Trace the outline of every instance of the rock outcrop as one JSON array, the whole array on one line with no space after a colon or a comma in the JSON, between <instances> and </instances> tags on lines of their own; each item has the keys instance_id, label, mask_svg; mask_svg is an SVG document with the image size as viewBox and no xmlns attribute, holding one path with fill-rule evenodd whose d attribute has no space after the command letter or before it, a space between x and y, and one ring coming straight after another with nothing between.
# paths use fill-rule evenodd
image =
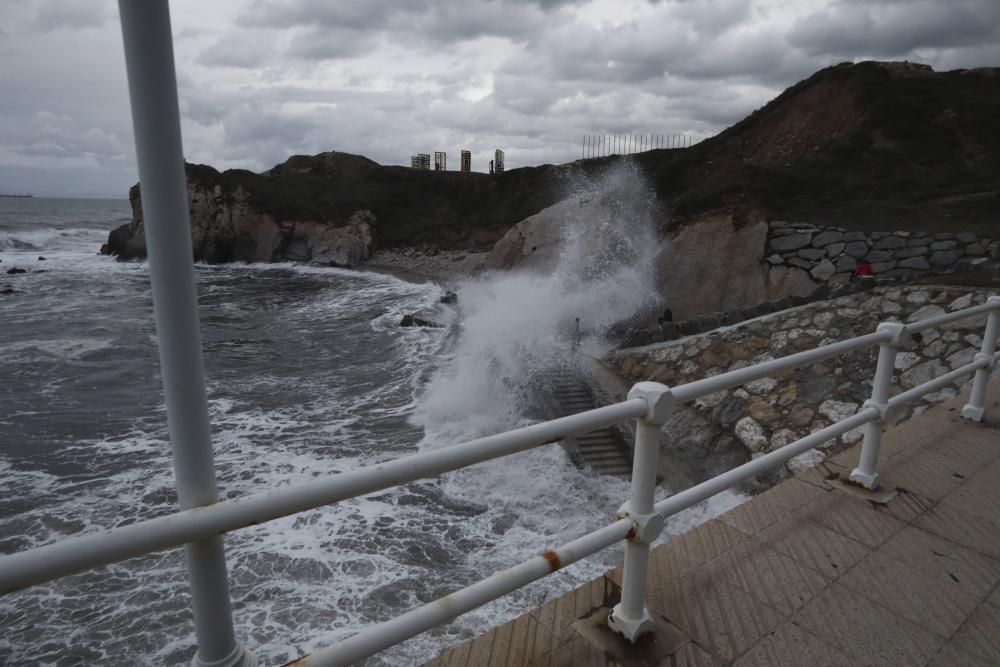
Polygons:
<instances>
[{"instance_id":1,"label":"rock outcrop","mask_svg":"<svg viewBox=\"0 0 1000 667\"><path fill-rule=\"evenodd\" d=\"M1000 205L1000 123L995 110L1000 104L1000 70L985 68L940 73L914 64L869 62L829 67L800 82L732 128L689 148L654 150L628 157L615 156L513 170L494 176L479 173L437 172L379 165L363 157L334 152L295 157L262 173L187 165L193 208L202 203L195 253L207 261L306 258L343 264L355 261L372 248L365 239L370 235L382 249L427 245L450 250L487 250L516 224L579 191L579 185L617 165L629 164L650 187L658 209L656 226L660 232L678 231L681 246L689 236L695 252L709 243L727 249L760 242L760 221L794 220L820 227L839 227L871 236L873 230L972 232L991 237ZM804 275L790 262L768 272L743 263L749 278L712 293L746 300L802 291L805 279L822 282L840 273L835 256L820 257L816 246L789 247L800 240L789 239L776 246L779 254L791 252L812 266ZM111 233L105 251L125 258L141 256L145 245L138 213L131 223ZM956 248L928 248L926 254L895 258L896 271L948 265ZM667 250L663 262L685 263L690 254ZM681 228L712 225L721 236ZM724 310L726 303L706 304L704 310ZM964 254L976 253L974 242L961 247ZM673 297L684 299L689 292L681 288ZM856 248L844 240L844 255ZM539 245L525 237L526 248Z\"/></svg>"}]
</instances>

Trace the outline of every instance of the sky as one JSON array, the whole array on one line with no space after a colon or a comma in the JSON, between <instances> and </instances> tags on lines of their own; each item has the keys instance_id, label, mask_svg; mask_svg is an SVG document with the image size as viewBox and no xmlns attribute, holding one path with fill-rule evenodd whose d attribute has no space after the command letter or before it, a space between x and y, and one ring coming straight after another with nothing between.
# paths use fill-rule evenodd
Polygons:
<instances>
[{"instance_id":1,"label":"sky","mask_svg":"<svg viewBox=\"0 0 1000 667\"><path fill-rule=\"evenodd\" d=\"M844 61L907 60L930 64L937 70L1000 65L1000 0L178 0L170 2L186 160L218 167L264 170L292 155L334 150L362 154L382 164L408 164L411 153L447 150L450 168L457 169L459 149L472 150L472 169L485 172L494 147L506 150L506 168L577 160L584 134L642 133L687 134L698 140L721 131L818 69ZM44 196L124 196L137 178L117 3L105 0L0 0L0 192L30 192Z\"/></svg>"}]
</instances>

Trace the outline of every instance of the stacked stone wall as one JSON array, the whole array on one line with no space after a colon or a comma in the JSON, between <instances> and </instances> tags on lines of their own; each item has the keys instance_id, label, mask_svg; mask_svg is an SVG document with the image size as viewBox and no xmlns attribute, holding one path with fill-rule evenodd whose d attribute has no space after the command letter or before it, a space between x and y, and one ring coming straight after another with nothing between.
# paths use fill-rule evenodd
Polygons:
<instances>
[{"instance_id":1,"label":"stacked stone wall","mask_svg":"<svg viewBox=\"0 0 1000 667\"><path fill-rule=\"evenodd\" d=\"M772 266L786 266L804 270L817 283L846 283L859 262L868 259L877 277L905 277L920 274L975 270L1000 258L1000 242L969 232L931 234L916 232L872 232L850 231L840 228L825 228L809 224L774 221L769 223L766 262Z\"/></svg>"},{"instance_id":2,"label":"stacked stone wall","mask_svg":"<svg viewBox=\"0 0 1000 667\"><path fill-rule=\"evenodd\" d=\"M881 321L912 322L983 303L991 290L963 288L892 286L815 303L764 316L742 324L680 339L615 352L610 360L628 381L652 380L674 386L872 332ZM664 446L671 449L672 460L686 461L693 481L716 474L742 460L764 454L855 413L870 394L878 350L872 349L847 354L703 398L688 406L682 406L665 429ZM914 336L911 344L897 354L893 394L908 389L970 362L981 344L986 316L978 316L938 329L929 330ZM894 418L900 421L956 394L967 380L962 380L928 396ZM813 451L792 460L789 469L796 472L823 459L825 453ZM860 427L824 447L825 451L855 443L863 437Z\"/></svg>"}]
</instances>

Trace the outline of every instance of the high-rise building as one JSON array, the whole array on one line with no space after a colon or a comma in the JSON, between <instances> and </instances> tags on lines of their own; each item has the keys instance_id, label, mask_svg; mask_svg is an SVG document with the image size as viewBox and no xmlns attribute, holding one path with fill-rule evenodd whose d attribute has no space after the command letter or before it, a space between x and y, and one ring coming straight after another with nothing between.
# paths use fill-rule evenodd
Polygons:
<instances>
[{"instance_id":1,"label":"high-rise building","mask_svg":"<svg viewBox=\"0 0 1000 667\"><path fill-rule=\"evenodd\" d=\"M461 150L460 155L460 172L471 172L471 152L467 150Z\"/></svg>"},{"instance_id":2,"label":"high-rise building","mask_svg":"<svg viewBox=\"0 0 1000 667\"><path fill-rule=\"evenodd\" d=\"M494 169L496 174L500 174L504 172L504 151L496 148L495 154L495 158Z\"/></svg>"},{"instance_id":3,"label":"high-rise building","mask_svg":"<svg viewBox=\"0 0 1000 667\"><path fill-rule=\"evenodd\" d=\"M411 167L416 169L429 170L430 166L430 154L417 154L411 156Z\"/></svg>"},{"instance_id":4,"label":"high-rise building","mask_svg":"<svg viewBox=\"0 0 1000 667\"><path fill-rule=\"evenodd\" d=\"M447 156L445 152L439 151L434 152L434 171L447 171Z\"/></svg>"}]
</instances>

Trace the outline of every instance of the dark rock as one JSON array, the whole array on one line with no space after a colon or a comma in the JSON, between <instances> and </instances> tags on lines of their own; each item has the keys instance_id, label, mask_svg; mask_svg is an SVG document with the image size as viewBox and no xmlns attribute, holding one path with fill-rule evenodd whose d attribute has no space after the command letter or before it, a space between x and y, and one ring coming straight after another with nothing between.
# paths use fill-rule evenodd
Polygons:
<instances>
[{"instance_id":1,"label":"dark rock","mask_svg":"<svg viewBox=\"0 0 1000 667\"><path fill-rule=\"evenodd\" d=\"M675 340L680 337L680 333L677 324L671 321L667 321L660 324L660 327L664 340Z\"/></svg>"},{"instance_id":2,"label":"dark rock","mask_svg":"<svg viewBox=\"0 0 1000 667\"><path fill-rule=\"evenodd\" d=\"M827 257L833 258L841 254L844 250L846 244L842 242L836 242L838 243L833 243L825 247Z\"/></svg>"},{"instance_id":3,"label":"dark rock","mask_svg":"<svg viewBox=\"0 0 1000 667\"><path fill-rule=\"evenodd\" d=\"M930 244L933 240L930 236L926 235L917 235L909 237L907 244L910 247L926 246Z\"/></svg>"},{"instance_id":4,"label":"dark rock","mask_svg":"<svg viewBox=\"0 0 1000 667\"><path fill-rule=\"evenodd\" d=\"M13 294L17 292L11 287L12 286L7 285L2 288L0 288L0 294L4 295Z\"/></svg>"},{"instance_id":5,"label":"dark rock","mask_svg":"<svg viewBox=\"0 0 1000 667\"><path fill-rule=\"evenodd\" d=\"M898 263L898 267L906 269L926 270L930 269L930 264L926 258L922 256L915 256L902 260Z\"/></svg>"},{"instance_id":6,"label":"dark rock","mask_svg":"<svg viewBox=\"0 0 1000 667\"><path fill-rule=\"evenodd\" d=\"M723 324L729 325L738 323L744 320L746 318L742 310L731 310L724 313L722 317Z\"/></svg>"},{"instance_id":7,"label":"dark rock","mask_svg":"<svg viewBox=\"0 0 1000 667\"><path fill-rule=\"evenodd\" d=\"M865 232L855 231L849 231L844 234L844 241L849 242L859 242L857 241L865 242L867 239Z\"/></svg>"},{"instance_id":8,"label":"dark rock","mask_svg":"<svg viewBox=\"0 0 1000 667\"><path fill-rule=\"evenodd\" d=\"M808 248L797 251L797 255L802 258L811 261L815 261L825 256L825 249Z\"/></svg>"},{"instance_id":9,"label":"dark rock","mask_svg":"<svg viewBox=\"0 0 1000 667\"><path fill-rule=\"evenodd\" d=\"M844 249L844 252L851 257L858 258L864 257L868 252L868 247L866 243L862 241L856 241L847 243Z\"/></svg>"},{"instance_id":10,"label":"dark rock","mask_svg":"<svg viewBox=\"0 0 1000 667\"><path fill-rule=\"evenodd\" d=\"M824 231L814 236L812 243L813 247L818 248L822 248L832 243L841 242L844 238L844 234L837 231Z\"/></svg>"},{"instance_id":11,"label":"dark rock","mask_svg":"<svg viewBox=\"0 0 1000 667\"><path fill-rule=\"evenodd\" d=\"M829 280L836 272L836 266L828 259L823 259L820 263L813 268L810 273L815 280L822 282Z\"/></svg>"},{"instance_id":12,"label":"dark rock","mask_svg":"<svg viewBox=\"0 0 1000 667\"><path fill-rule=\"evenodd\" d=\"M776 301L772 302L772 306L773 312L781 311L793 307L793 300L791 296L786 296Z\"/></svg>"},{"instance_id":13,"label":"dark rock","mask_svg":"<svg viewBox=\"0 0 1000 667\"><path fill-rule=\"evenodd\" d=\"M940 241L936 241L929 246L932 251L948 250L953 249L957 247L957 242L953 240L944 240Z\"/></svg>"},{"instance_id":14,"label":"dark rock","mask_svg":"<svg viewBox=\"0 0 1000 667\"><path fill-rule=\"evenodd\" d=\"M400 323L400 327L416 327L443 328L442 324L435 322L410 314L405 314Z\"/></svg>"},{"instance_id":15,"label":"dark rock","mask_svg":"<svg viewBox=\"0 0 1000 667\"><path fill-rule=\"evenodd\" d=\"M801 306L811 302L812 298L806 295L797 295L791 297L792 305L795 306Z\"/></svg>"},{"instance_id":16,"label":"dark rock","mask_svg":"<svg viewBox=\"0 0 1000 667\"><path fill-rule=\"evenodd\" d=\"M766 260L769 264L774 265L780 265L785 263L785 259L779 254L772 254L767 257Z\"/></svg>"},{"instance_id":17,"label":"dark rock","mask_svg":"<svg viewBox=\"0 0 1000 667\"><path fill-rule=\"evenodd\" d=\"M903 259L922 256L928 252L928 246L918 246L916 247L901 248L893 253L894 257L898 259Z\"/></svg>"},{"instance_id":18,"label":"dark rock","mask_svg":"<svg viewBox=\"0 0 1000 667\"><path fill-rule=\"evenodd\" d=\"M812 233L797 233L786 236L771 239L771 248L777 252L782 252L799 249L809 245L812 237Z\"/></svg>"},{"instance_id":19,"label":"dark rock","mask_svg":"<svg viewBox=\"0 0 1000 667\"><path fill-rule=\"evenodd\" d=\"M973 256L982 256L987 253L987 249L980 243L973 243L965 247L965 254Z\"/></svg>"},{"instance_id":20,"label":"dark rock","mask_svg":"<svg viewBox=\"0 0 1000 667\"><path fill-rule=\"evenodd\" d=\"M443 295L439 298L439 303L451 305L457 303L458 299L458 295L454 292L450 291L445 291Z\"/></svg>"},{"instance_id":21,"label":"dark rock","mask_svg":"<svg viewBox=\"0 0 1000 667\"><path fill-rule=\"evenodd\" d=\"M955 235L955 239L960 242L968 244L978 242L978 237L976 234L967 232L960 232Z\"/></svg>"},{"instance_id":22,"label":"dark rock","mask_svg":"<svg viewBox=\"0 0 1000 667\"><path fill-rule=\"evenodd\" d=\"M698 321L694 319L690 319L679 323L677 325L679 333L683 336L688 336L700 333L701 331L698 325Z\"/></svg>"},{"instance_id":23,"label":"dark rock","mask_svg":"<svg viewBox=\"0 0 1000 667\"><path fill-rule=\"evenodd\" d=\"M944 267L949 266L957 261L961 256L960 252L956 250L940 250L931 254L929 260L930 264L935 267Z\"/></svg>"},{"instance_id":24,"label":"dark rock","mask_svg":"<svg viewBox=\"0 0 1000 667\"><path fill-rule=\"evenodd\" d=\"M734 424L745 415L746 409L746 404L744 400L736 396L730 396L723 404L719 412L718 419L721 425L728 427Z\"/></svg>"},{"instance_id":25,"label":"dark rock","mask_svg":"<svg viewBox=\"0 0 1000 667\"><path fill-rule=\"evenodd\" d=\"M39 256L37 259L37 261L46 261L46 257L42 256Z\"/></svg>"},{"instance_id":26,"label":"dark rock","mask_svg":"<svg viewBox=\"0 0 1000 667\"><path fill-rule=\"evenodd\" d=\"M867 260L872 263L889 261L893 259L891 254L889 252L880 250L872 250L866 257Z\"/></svg>"},{"instance_id":27,"label":"dark rock","mask_svg":"<svg viewBox=\"0 0 1000 667\"><path fill-rule=\"evenodd\" d=\"M706 332L711 331L722 326L722 315L718 313L709 313L698 318L698 326L701 332Z\"/></svg>"},{"instance_id":28,"label":"dark rock","mask_svg":"<svg viewBox=\"0 0 1000 667\"><path fill-rule=\"evenodd\" d=\"M877 275L896 268L896 261L882 261L872 263L872 268L873 272Z\"/></svg>"},{"instance_id":29,"label":"dark rock","mask_svg":"<svg viewBox=\"0 0 1000 667\"><path fill-rule=\"evenodd\" d=\"M890 236L880 240L874 244L873 248L877 250L892 250L902 248L907 245L907 241L903 238L896 236Z\"/></svg>"},{"instance_id":30,"label":"dark rock","mask_svg":"<svg viewBox=\"0 0 1000 667\"><path fill-rule=\"evenodd\" d=\"M22 274L27 272L26 270L21 268L14 267L12 268L7 270L6 273L9 274Z\"/></svg>"},{"instance_id":31,"label":"dark rock","mask_svg":"<svg viewBox=\"0 0 1000 667\"><path fill-rule=\"evenodd\" d=\"M813 262L808 261L798 257L794 257L789 259L788 260L788 264L792 266L806 270L812 269Z\"/></svg>"},{"instance_id":32,"label":"dark rock","mask_svg":"<svg viewBox=\"0 0 1000 667\"><path fill-rule=\"evenodd\" d=\"M888 232L873 232L869 235L873 241L877 241L892 235Z\"/></svg>"},{"instance_id":33,"label":"dark rock","mask_svg":"<svg viewBox=\"0 0 1000 667\"><path fill-rule=\"evenodd\" d=\"M858 260L854 257L849 255L845 255L837 260L835 267L837 272L853 271L857 264Z\"/></svg>"}]
</instances>

